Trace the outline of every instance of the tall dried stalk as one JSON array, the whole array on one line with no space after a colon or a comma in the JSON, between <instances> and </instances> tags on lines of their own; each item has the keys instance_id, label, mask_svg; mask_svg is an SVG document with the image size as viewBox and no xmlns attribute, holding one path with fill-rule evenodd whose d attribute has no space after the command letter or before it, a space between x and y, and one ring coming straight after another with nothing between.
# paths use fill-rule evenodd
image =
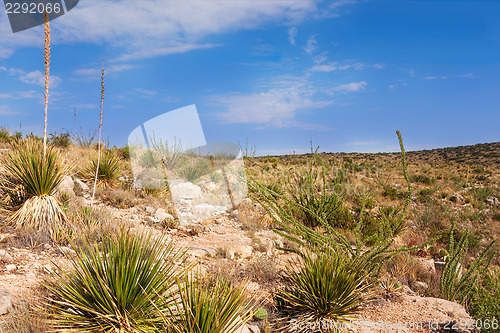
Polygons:
<instances>
[{"instance_id":1,"label":"tall dried stalk","mask_svg":"<svg viewBox=\"0 0 500 333\"><path fill-rule=\"evenodd\" d=\"M99 168L101 153L101 135L102 131L103 115L104 90L104 70L103 61L102 59L101 78L101 97L100 118L99 130L98 145L98 158L96 168L92 197L91 204L93 205L97 183L98 177Z\"/></svg>"},{"instance_id":2,"label":"tall dried stalk","mask_svg":"<svg viewBox=\"0 0 500 333\"><path fill-rule=\"evenodd\" d=\"M49 80L50 58L50 30L48 14L45 10L44 21L44 34L45 38L44 47L44 65L45 69L44 86L44 128L43 145L44 149L43 151L44 157L46 156L47 140L47 112L48 102Z\"/></svg>"}]
</instances>

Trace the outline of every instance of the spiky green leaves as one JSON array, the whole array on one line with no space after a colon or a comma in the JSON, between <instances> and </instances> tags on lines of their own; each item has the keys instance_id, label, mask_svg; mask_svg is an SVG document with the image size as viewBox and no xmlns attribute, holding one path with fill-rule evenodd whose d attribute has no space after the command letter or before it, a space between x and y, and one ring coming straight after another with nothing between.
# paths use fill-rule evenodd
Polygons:
<instances>
[{"instance_id":1,"label":"spiky green leaves","mask_svg":"<svg viewBox=\"0 0 500 333\"><path fill-rule=\"evenodd\" d=\"M122 171L120 163L120 158L113 153L108 151L101 156L100 160L96 157L87 165L83 171L85 178L93 180L96 175L96 170L98 167L97 177L97 181L102 184L110 185L120 177Z\"/></svg>"},{"instance_id":2,"label":"spiky green leaves","mask_svg":"<svg viewBox=\"0 0 500 333\"><path fill-rule=\"evenodd\" d=\"M43 151L43 144L38 140L20 140L13 143L5 161L5 174L1 181L0 187L10 198L9 206L15 212L6 220L17 228L29 233L34 232L50 232L54 227L63 223L66 219L57 200L53 195L66 174L69 164L64 162L59 152L54 147L48 146L44 156Z\"/></svg>"},{"instance_id":3,"label":"spiky green leaves","mask_svg":"<svg viewBox=\"0 0 500 333\"><path fill-rule=\"evenodd\" d=\"M289 277L281 290L278 291L276 297L277 305L288 314L291 319L295 319L295 323L303 323L304 331L308 331L305 324L329 320L336 322L347 321L360 310L361 305L366 301L364 293L371 287L365 280L365 275L360 272L349 257L340 254L332 253L328 255L303 255L303 263L291 262L288 267ZM286 325L285 332L298 328ZM296 266L301 267L297 270ZM298 332L302 332L299 328Z\"/></svg>"},{"instance_id":4,"label":"spiky green leaves","mask_svg":"<svg viewBox=\"0 0 500 333\"><path fill-rule=\"evenodd\" d=\"M53 282L47 286L52 294L53 320L60 331L68 332L159 332L165 323L163 314L166 309L172 306L175 299L174 288L180 272L174 263L181 257L176 254L171 244L165 244L163 237L154 239L150 234L134 234L122 232L115 238L108 236L104 238L101 248L94 244L87 243L70 258L70 273L59 273Z\"/></svg>"}]
</instances>

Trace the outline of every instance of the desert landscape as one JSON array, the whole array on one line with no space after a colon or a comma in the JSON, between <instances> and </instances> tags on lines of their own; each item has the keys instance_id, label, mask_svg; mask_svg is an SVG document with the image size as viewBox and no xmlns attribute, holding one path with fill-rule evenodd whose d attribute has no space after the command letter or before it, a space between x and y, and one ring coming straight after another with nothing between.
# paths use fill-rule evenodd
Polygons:
<instances>
[{"instance_id":1,"label":"desert landscape","mask_svg":"<svg viewBox=\"0 0 500 333\"><path fill-rule=\"evenodd\" d=\"M51 170L57 174L48 195L55 199L63 215L35 216L49 212L39 209L22 221L8 209L27 189L9 165L13 159L24 155L34 164L34 153L42 149L42 139L17 137L4 128L2 132L2 220L0 289L3 332L43 332L55 329L128 332L149 331L224 332L333 331L337 328L344 332L417 332L444 331L455 324L459 332L497 330L500 276L497 238L500 231L499 143L400 153L325 153L273 156L244 157L249 193L235 208L204 207L211 216L204 220L180 220L176 217L169 192L181 188L183 203L195 211L200 194L210 192L213 184L206 163L195 164L200 177L194 177L182 167L184 156L179 158L179 176L173 189L136 189L127 148L103 148L95 198L92 202L93 176L97 159L97 145L80 146L63 135L52 135L46 155L56 158ZM120 285L109 279L121 270L132 270L140 264L158 266L158 290L125 284L127 275L119 277ZM21 166L32 181L40 182L51 175L27 172L32 165ZM323 328L305 327L326 319L340 326ZM137 298L126 302L122 295L133 291L143 300L137 308ZM138 257L125 255L143 247L150 249ZM150 169L151 155L140 160ZM146 282L155 285L154 276L148 276ZM15 180L18 184L14 193L9 190ZM166 305L160 297L170 297ZM110 305L100 296L109 297Z\"/></svg>"}]
</instances>

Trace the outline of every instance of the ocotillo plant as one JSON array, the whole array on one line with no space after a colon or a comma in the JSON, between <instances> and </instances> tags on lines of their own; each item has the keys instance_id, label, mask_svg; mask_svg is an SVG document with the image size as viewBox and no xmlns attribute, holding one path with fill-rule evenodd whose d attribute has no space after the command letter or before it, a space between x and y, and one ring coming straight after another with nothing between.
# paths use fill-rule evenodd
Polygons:
<instances>
[{"instance_id":1,"label":"ocotillo plant","mask_svg":"<svg viewBox=\"0 0 500 333\"><path fill-rule=\"evenodd\" d=\"M102 131L103 115L104 90L104 70L103 61L102 59L101 78L101 97L100 118L99 128L98 147L98 157L95 176L94 184L91 203L93 204L94 200L98 177L99 168L101 152L101 135Z\"/></svg>"},{"instance_id":2,"label":"ocotillo plant","mask_svg":"<svg viewBox=\"0 0 500 333\"><path fill-rule=\"evenodd\" d=\"M46 153L47 143L47 113L48 101L49 81L50 59L50 28L48 14L45 10L44 23L44 37L45 35L44 44L44 65L45 69L44 84L44 130L43 143L44 149L43 153L45 158Z\"/></svg>"}]
</instances>

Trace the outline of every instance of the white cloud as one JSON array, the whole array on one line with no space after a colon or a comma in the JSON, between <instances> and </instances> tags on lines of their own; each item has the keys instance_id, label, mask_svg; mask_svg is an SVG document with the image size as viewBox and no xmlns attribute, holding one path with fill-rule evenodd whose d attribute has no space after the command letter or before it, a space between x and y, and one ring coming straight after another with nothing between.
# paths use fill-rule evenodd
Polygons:
<instances>
[{"instance_id":1,"label":"white cloud","mask_svg":"<svg viewBox=\"0 0 500 333\"><path fill-rule=\"evenodd\" d=\"M365 89L367 85L368 84L364 81L359 81L361 82L353 82L349 83L341 84L333 88L329 89L329 91L328 91L330 94L352 92L357 92Z\"/></svg>"},{"instance_id":2,"label":"white cloud","mask_svg":"<svg viewBox=\"0 0 500 333\"><path fill-rule=\"evenodd\" d=\"M136 88L135 91L140 94L146 96L152 97L160 93L158 91L145 89L140 88Z\"/></svg>"},{"instance_id":3,"label":"white cloud","mask_svg":"<svg viewBox=\"0 0 500 333\"><path fill-rule=\"evenodd\" d=\"M45 79L44 74L40 71L36 70L36 71L29 72L25 74L20 74L19 79L23 82L29 84L33 84L41 86L45 86ZM49 86L52 87L56 87L61 81L61 80L58 76L50 75L49 78Z\"/></svg>"},{"instance_id":4,"label":"white cloud","mask_svg":"<svg viewBox=\"0 0 500 333\"><path fill-rule=\"evenodd\" d=\"M447 76L427 76L423 78L426 80L431 80L442 79L446 79L449 77Z\"/></svg>"},{"instance_id":5,"label":"white cloud","mask_svg":"<svg viewBox=\"0 0 500 333\"><path fill-rule=\"evenodd\" d=\"M91 76L100 77L101 73L101 65L100 65L93 68L87 68L74 70L74 74L82 76ZM119 72L136 68L137 67L132 65L126 64L122 64L118 65L114 65L106 66L104 67L105 75L108 74L118 73Z\"/></svg>"},{"instance_id":6,"label":"white cloud","mask_svg":"<svg viewBox=\"0 0 500 333\"><path fill-rule=\"evenodd\" d=\"M329 129L325 126L316 124L305 124L295 120L296 114L302 110L306 110L323 108L334 103L330 100L320 100L313 98L318 92L303 82L296 82L282 81L275 84L276 88L266 89L260 92L246 95L238 94L232 94L224 96L216 96L212 97L217 104L226 108L226 111L217 114L219 118L226 123L260 124L269 127L277 127L279 128L292 127L304 129Z\"/></svg>"},{"instance_id":7,"label":"white cloud","mask_svg":"<svg viewBox=\"0 0 500 333\"><path fill-rule=\"evenodd\" d=\"M96 104L86 103L82 103L80 104L76 104L75 107L77 110L80 109L96 109L100 107L100 106Z\"/></svg>"},{"instance_id":8,"label":"white cloud","mask_svg":"<svg viewBox=\"0 0 500 333\"><path fill-rule=\"evenodd\" d=\"M33 84L41 86L44 86L45 82L44 74L41 71L37 70L30 72L26 73L23 69L12 68L0 67L0 72L6 72L7 75L17 77L21 81L28 84ZM50 87L56 87L61 81L60 77L53 75L49 75L49 83Z\"/></svg>"},{"instance_id":9,"label":"white cloud","mask_svg":"<svg viewBox=\"0 0 500 333\"><path fill-rule=\"evenodd\" d=\"M312 54L317 48L317 42L315 38L315 36L312 36L307 40L305 48L304 46L303 48L304 50L307 54L312 55Z\"/></svg>"},{"instance_id":10,"label":"white cloud","mask_svg":"<svg viewBox=\"0 0 500 333\"><path fill-rule=\"evenodd\" d=\"M458 75L452 75L434 76L427 76L422 79L429 80L445 79L454 78L474 78L478 77L473 73L470 72L466 73Z\"/></svg>"},{"instance_id":11,"label":"white cloud","mask_svg":"<svg viewBox=\"0 0 500 333\"><path fill-rule=\"evenodd\" d=\"M288 39L291 45L296 45L296 41L295 39L297 35L298 31L299 30L295 27L291 27L293 28L288 29Z\"/></svg>"},{"instance_id":12,"label":"white cloud","mask_svg":"<svg viewBox=\"0 0 500 333\"><path fill-rule=\"evenodd\" d=\"M21 114L18 112L14 112L9 106L5 105L0 105L0 115L5 116L9 116Z\"/></svg>"},{"instance_id":13,"label":"white cloud","mask_svg":"<svg viewBox=\"0 0 500 333\"><path fill-rule=\"evenodd\" d=\"M6 93L0 93L0 99L11 98L12 96L12 94Z\"/></svg>"},{"instance_id":14,"label":"white cloud","mask_svg":"<svg viewBox=\"0 0 500 333\"><path fill-rule=\"evenodd\" d=\"M323 3L313 0L282 0L260 1L249 0L231 1L204 1L200 0L180 1L149 0L133 1L106 0L83 0L70 12L51 22L52 44L87 43L104 44L119 48L123 52L119 60L124 60L187 52L192 50L216 46L216 44L206 44L202 39L211 35L258 28L267 25L295 25L309 18L317 18L318 13L335 10ZM43 47L43 31L41 26L14 34L8 33L0 33L0 57L9 57L15 49L27 46ZM5 13L0 12L0 22L8 22ZM331 3L341 5L347 2L339 0ZM4 25L4 31L10 30Z\"/></svg>"},{"instance_id":15,"label":"white cloud","mask_svg":"<svg viewBox=\"0 0 500 333\"><path fill-rule=\"evenodd\" d=\"M392 90L394 90L398 88L398 84L391 84L390 86L389 84L389 89Z\"/></svg>"}]
</instances>

